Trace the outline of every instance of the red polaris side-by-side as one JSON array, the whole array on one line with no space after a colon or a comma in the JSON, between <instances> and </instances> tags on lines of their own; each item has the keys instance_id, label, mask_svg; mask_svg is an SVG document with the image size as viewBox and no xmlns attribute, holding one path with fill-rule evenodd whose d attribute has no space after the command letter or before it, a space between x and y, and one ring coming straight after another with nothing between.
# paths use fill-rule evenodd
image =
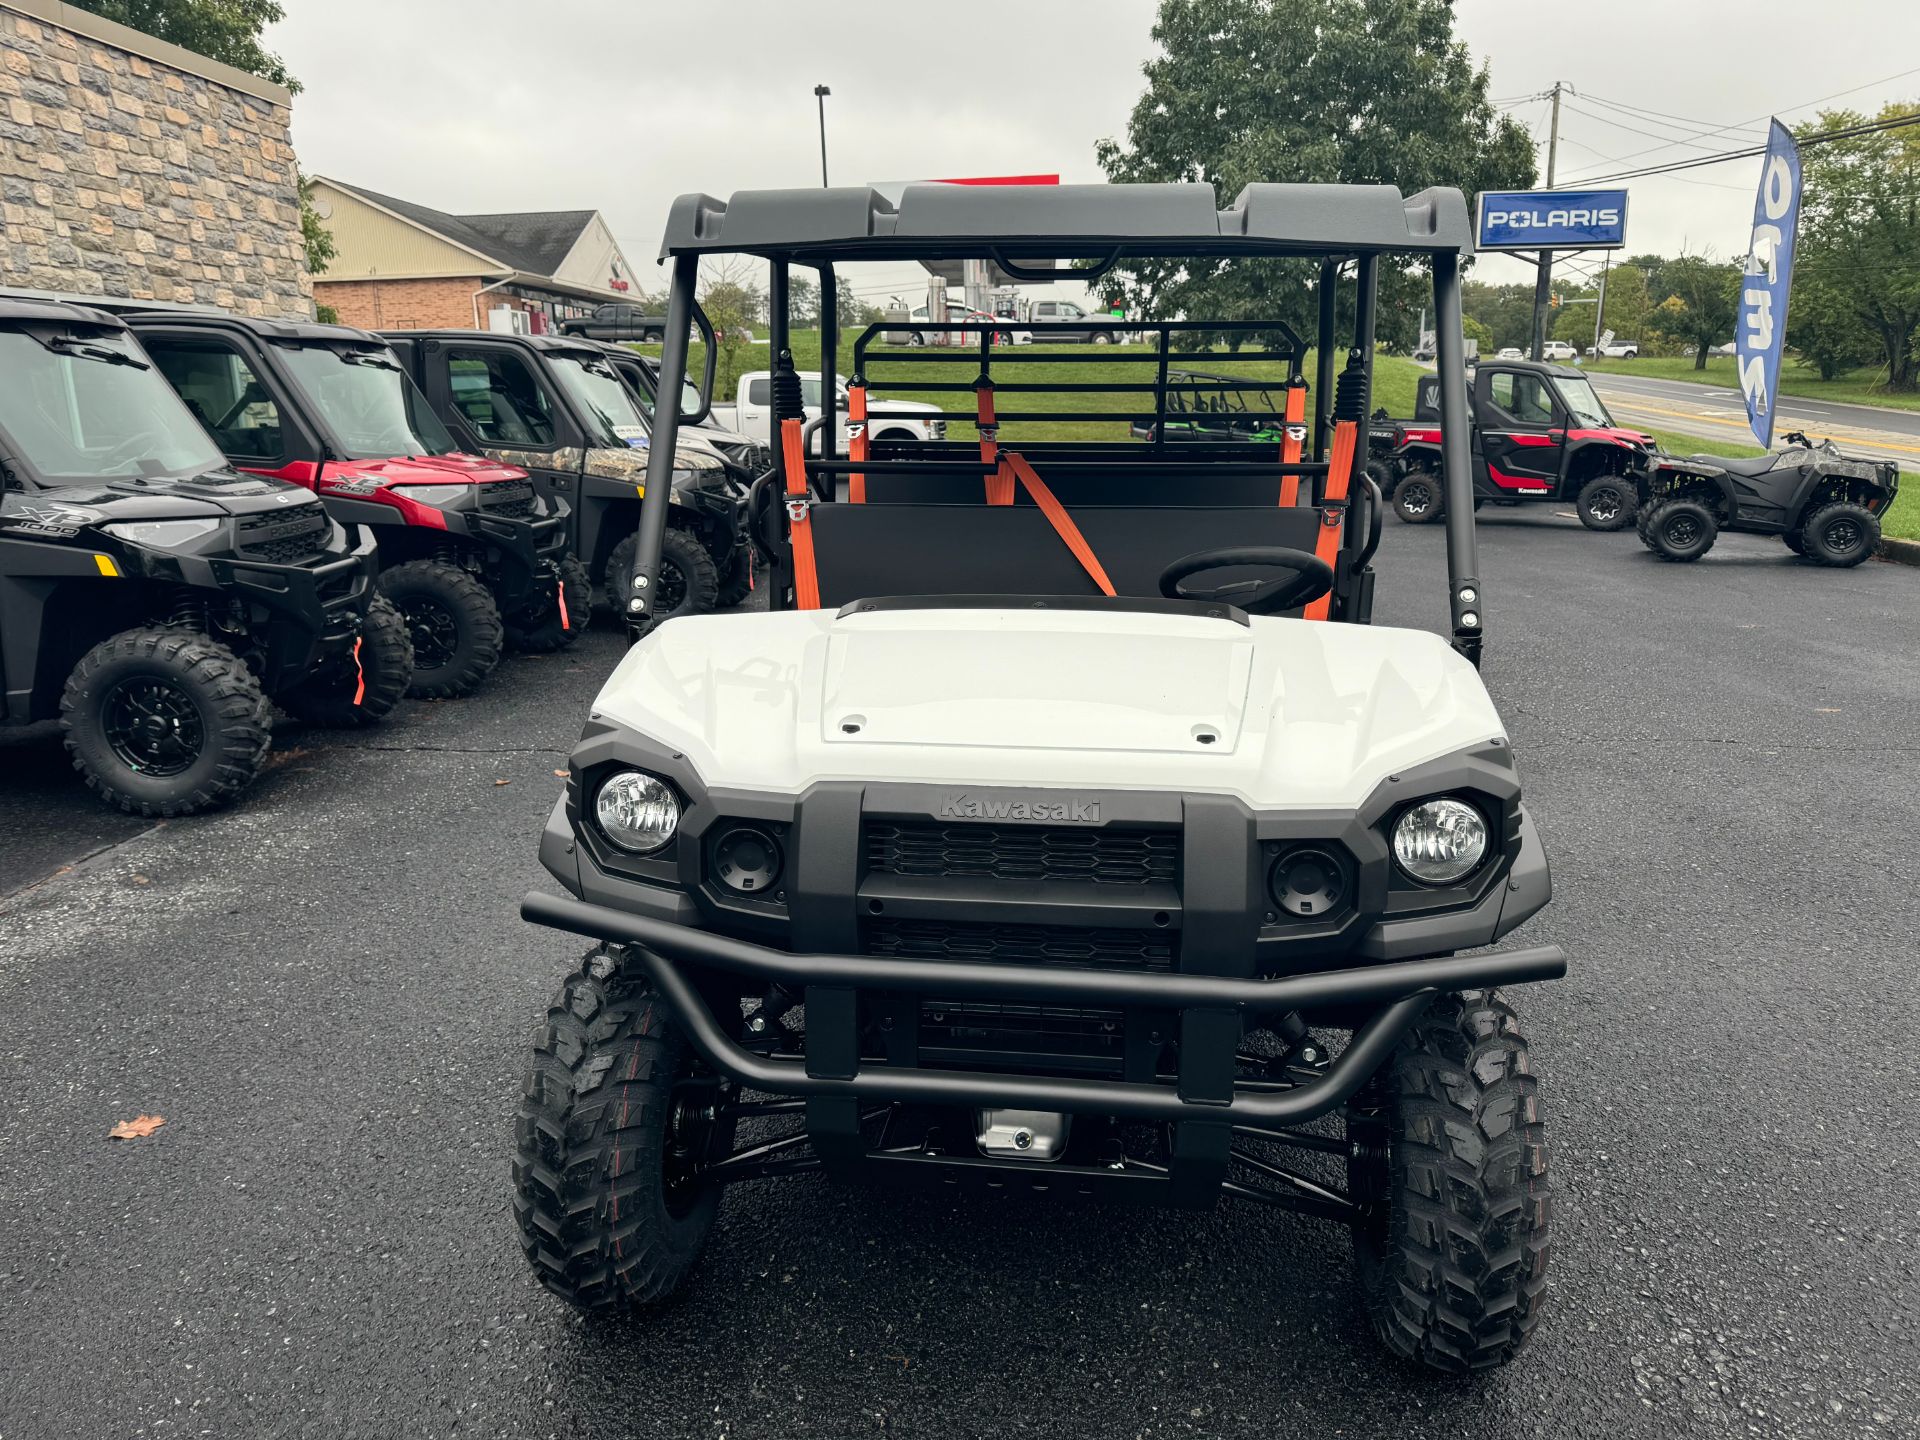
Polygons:
<instances>
[{"instance_id":1,"label":"red polaris side-by-side","mask_svg":"<svg viewBox=\"0 0 1920 1440\"><path fill-rule=\"evenodd\" d=\"M1632 523L1637 499L1636 479L1648 464L1653 437L1616 424L1585 374L1574 368L1535 362L1500 361L1480 364L1473 372L1469 395L1475 504L1544 501L1573 505L1583 524L1594 530L1618 530ZM1422 376L1419 382L1414 419L1401 423L1382 460L1390 473L1394 511L1407 523L1430 523L1441 516L1439 377Z\"/></svg>"}]
</instances>

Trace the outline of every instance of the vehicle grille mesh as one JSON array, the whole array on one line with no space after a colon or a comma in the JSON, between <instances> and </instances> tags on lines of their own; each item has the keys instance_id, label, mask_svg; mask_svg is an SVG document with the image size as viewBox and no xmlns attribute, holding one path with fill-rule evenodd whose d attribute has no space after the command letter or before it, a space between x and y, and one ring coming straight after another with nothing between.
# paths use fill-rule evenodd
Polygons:
<instances>
[{"instance_id":1,"label":"vehicle grille mesh","mask_svg":"<svg viewBox=\"0 0 1920 1440\"><path fill-rule=\"evenodd\" d=\"M889 918L868 921L865 946L869 954L904 958L1124 970L1171 971L1177 962L1178 932L1164 929L1068 926Z\"/></svg>"},{"instance_id":2,"label":"vehicle grille mesh","mask_svg":"<svg viewBox=\"0 0 1920 1440\"><path fill-rule=\"evenodd\" d=\"M1173 884L1178 882L1181 844L1178 832L1137 829L1085 828L979 824L943 825L936 823L869 820L865 831L868 872L932 878L974 878L1007 881L1069 881L1113 885Z\"/></svg>"},{"instance_id":3,"label":"vehicle grille mesh","mask_svg":"<svg viewBox=\"0 0 1920 1440\"><path fill-rule=\"evenodd\" d=\"M485 514L506 518L530 518L536 512L536 499L531 481L503 481L483 483L478 486L479 503Z\"/></svg>"},{"instance_id":4,"label":"vehicle grille mesh","mask_svg":"<svg viewBox=\"0 0 1920 1440\"><path fill-rule=\"evenodd\" d=\"M282 512L243 517L238 523L237 543L239 551L248 559L269 564L299 564L324 552L331 534L331 524L320 504L304 508L308 513L290 516Z\"/></svg>"}]
</instances>

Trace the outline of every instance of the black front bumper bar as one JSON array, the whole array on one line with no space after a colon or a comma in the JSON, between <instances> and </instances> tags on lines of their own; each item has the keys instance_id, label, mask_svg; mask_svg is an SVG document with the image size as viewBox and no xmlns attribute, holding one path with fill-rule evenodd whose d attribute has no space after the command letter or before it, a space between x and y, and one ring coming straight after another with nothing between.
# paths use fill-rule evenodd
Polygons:
<instances>
[{"instance_id":1,"label":"black front bumper bar","mask_svg":"<svg viewBox=\"0 0 1920 1440\"><path fill-rule=\"evenodd\" d=\"M1343 1103L1379 1068L1436 993L1562 978L1567 958L1558 946L1400 962L1264 979L945 962L874 956L796 955L659 920L536 892L524 897L521 915L530 922L625 946L680 1021L694 1050L712 1067L745 1087L780 1095L1081 1112L1155 1121L1206 1119L1238 1124L1298 1123L1326 1113ZM1272 1013L1333 1006L1380 1005L1336 1061L1315 1079L1286 1089L1236 1089L1230 1098L1188 1098L1179 1085L915 1068L856 1062L843 1073L821 1073L821 1065L758 1055L735 1042L720 1025L682 966L728 971L808 993L808 1002L864 991L1021 1003Z\"/></svg>"}]
</instances>

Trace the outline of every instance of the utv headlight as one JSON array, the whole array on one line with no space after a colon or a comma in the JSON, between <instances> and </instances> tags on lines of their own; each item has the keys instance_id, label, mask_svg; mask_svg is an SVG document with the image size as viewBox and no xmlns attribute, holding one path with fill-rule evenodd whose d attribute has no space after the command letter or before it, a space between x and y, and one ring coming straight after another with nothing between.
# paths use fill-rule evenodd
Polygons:
<instances>
[{"instance_id":1,"label":"utv headlight","mask_svg":"<svg viewBox=\"0 0 1920 1440\"><path fill-rule=\"evenodd\" d=\"M463 483L447 484L418 484L399 485L392 487L394 494L419 503L439 507L445 507L457 503L472 494L474 487Z\"/></svg>"},{"instance_id":2,"label":"utv headlight","mask_svg":"<svg viewBox=\"0 0 1920 1440\"><path fill-rule=\"evenodd\" d=\"M209 536L219 530L223 522L219 519L182 519L182 520L112 523L101 527L108 533L134 544L163 549L185 545Z\"/></svg>"},{"instance_id":3,"label":"utv headlight","mask_svg":"<svg viewBox=\"0 0 1920 1440\"><path fill-rule=\"evenodd\" d=\"M1427 801L1406 811L1395 825L1393 836L1394 856L1402 871L1417 882L1435 887L1455 883L1473 871L1485 856L1488 843L1488 828L1484 817L1470 804L1451 798Z\"/></svg>"},{"instance_id":4,"label":"utv headlight","mask_svg":"<svg viewBox=\"0 0 1920 1440\"><path fill-rule=\"evenodd\" d=\"M595 813L599 828L611 843L633 854L647 854L657 851L674 837L680 816L679 805L672 788L657 777L635 770L624 770L613 773L600 785L595 798Z\"/></svg>"}]
</instances>

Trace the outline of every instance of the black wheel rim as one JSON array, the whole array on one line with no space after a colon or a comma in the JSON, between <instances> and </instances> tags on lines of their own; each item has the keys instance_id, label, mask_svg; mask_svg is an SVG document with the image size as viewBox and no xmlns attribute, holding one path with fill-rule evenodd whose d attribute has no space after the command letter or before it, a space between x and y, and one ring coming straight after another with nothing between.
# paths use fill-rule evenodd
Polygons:
<instances>
[{"instance_id":1,"label":"black wheel rim","mask_svg":"<svg viewBox=\"0 0 1920 1440\"><path fill-rule=\"evenodd\" d=\"M1423 482L1412 482L1403 485L1401 495L1401 505L1403 512L1412 515L1424 515L1431 508L1432 498L1430 488Z\"/></svg>"},{"instance_id":2,"label":"black wheel rim","mask_svg":"<svg viewBox=\"0 0 1920 1440\"><path fill-rule=\"evenodd\" d=\"M459 638L457 621L451 611L434 601L426 599L410 599L402 608L412 639L416 671L442 668L451 662L458 648Z\"/></svg>"},{"instance_id":3,"label":"black wheel rim","mask_svg":"<svg viewBox=\"0 0 1920 1440\"><path fill-rule=\"evenodd\" d=\"M1691 515L1675 516L1667 522L1665 534L1669 543L1680 548L1686 548L1696 543L1702 532L1699 521Z\"/></svg>"},{"instance_id":4,"label":"black wheel rim","mask_svg":"<svg viewBox=\"0 0 1920 1440\"><path fill-rule=\"evenodd\" d=\"M1850 555L1863 543L1864 530L1853 518L1843 516L1835 519L1827 525L1823 538L1828 549L1836 555Z\"/></svg>"},{"instance_id":5,"label":"black wheel rim","mask_svg":"<svg viewBox=\"0 0 1920 1440\"><path fill-rule=\"evenodd\" d=\"M105 696L101 711L103 733L115 755L133 771L161 778L179 775L189 769L201 755L205 737L204 723L190 692L160 676L138 676L119 682Z\"/></svg>"},{"instance_id":6,"label":"black wheel rim","mask_svg":"<svg viewBox=\"0 0 1920 1440\"><path fill-rule=\"evenodd\" d=\"M1619 517L1623 503L1620 493L1611 487L1604 487L1593 492L1588 507L1590 513L1597 521L1610 522Z\"/></svg>"},{"instance_id":7,"label":"black wheel rim","mask_svg":"<svg viewBox=\"0 0 1920 1440\"><path fill-rule=\"evenodd\" d=\"M663 557L658 574L656 611L663 616L677 614L687 601L689 591L686 576L676 563Z\"/></svg>"}]
</instances>

